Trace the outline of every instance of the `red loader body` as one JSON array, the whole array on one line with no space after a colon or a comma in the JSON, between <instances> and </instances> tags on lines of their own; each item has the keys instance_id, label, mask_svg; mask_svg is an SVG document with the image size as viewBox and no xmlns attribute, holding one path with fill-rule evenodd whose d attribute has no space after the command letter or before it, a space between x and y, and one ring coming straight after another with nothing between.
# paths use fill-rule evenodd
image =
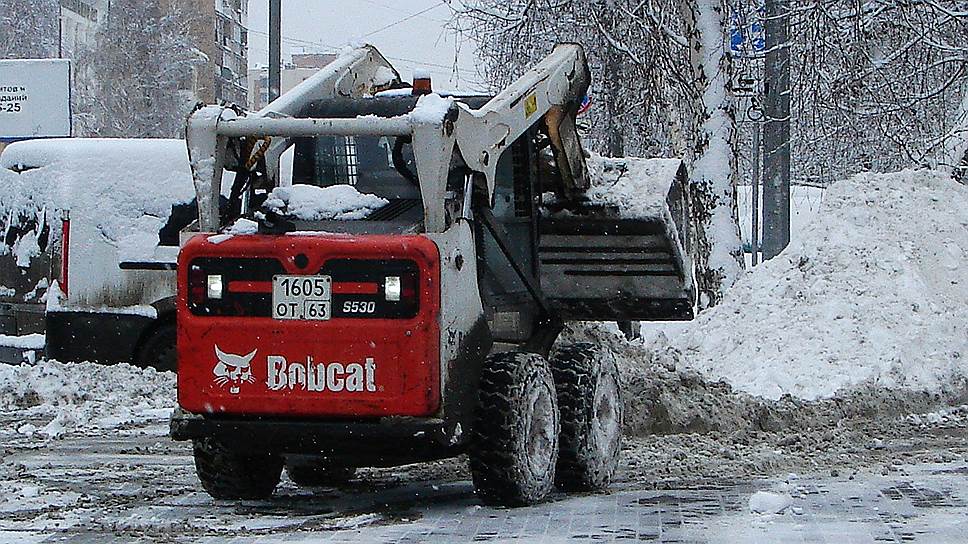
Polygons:
<instances>
[{"instance_id":1,"label":"red loader body","mask_svg":"<svg viewBox=\"0 0 968 544\"><path fill-rule=\"evenodd\" d=\"M197 236L186 244L179 257L178 293L179 405L193 413L247 416L281 414L299 417L343 417L430 416L440 407L439 336L439 255L434 242L422 236L340 235L319 234L308 236L243 236L220 241L220 237ZM311 278L327 278L332 281L329 319L272 319L273 277L290 277L311 283ZM399 301L387 301L386 278L400 278Z\"/></svg>"}]
</instances>

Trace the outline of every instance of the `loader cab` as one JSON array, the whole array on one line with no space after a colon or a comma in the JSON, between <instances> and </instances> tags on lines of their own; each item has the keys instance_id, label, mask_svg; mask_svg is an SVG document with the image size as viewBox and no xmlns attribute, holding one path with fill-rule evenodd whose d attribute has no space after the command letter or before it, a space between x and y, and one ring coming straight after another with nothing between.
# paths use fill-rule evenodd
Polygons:
<instances>
[{"instance_id":1,"label":"loader cab","mask_svg":"<svg viewBox=\"0 0 968 544\"><path fill-rule=\"evenodd\" d=\"M540 271L537 256L539 207L541 195L535 142L537 131L531 130L514 142L499 160L495 178L494 199L490 212L493 217L494 233L482 216L486 204L479 203L475 225L475 236L478 246L478 263L479 279L486 316L495 342L520 343L532 338L541 313L520 274L524 273L537 280ZM506 245L509 255L500 247Z\"/></svg>"},{"instance_id":2,"label":"loader cab","mask_svg":"<svg viewBox=\"0 0 968 544\"><path fill-rule=\"evenodd\" d=\"M477 267L485 315L495 340L500 342L519 343L531 339L542 313L519 274L522 270L536 282L540 274L537 250L542 187L556 186L548 177L556 174L541 159L542 130L536 127L523 134L499 158L492 204L486 202L482 194L474 202L475 215L484 208L488 209L497 231L496 235L478 218L473 222L477 244ZM406 137L382 136L318 136L292 138L291 177L279 183L323 186L350 185L361 193L374 195L386 200L387 204L357 221L335 221L297 222L291 229L368 234L401 234L423 232L423 210L411 140ZM388 118L405 115L414 109L419 97L398 95L355 99L339 98L311 102L296 116L308 118L355 118L371 115ZM461 193L469 171L455 152L447 183L450 193ZM458 98L472 108L479 108L490 100L490 96L470 96ZM501 247L503 243L510 252L510 260Z\"/></svg>"}]
</instances>

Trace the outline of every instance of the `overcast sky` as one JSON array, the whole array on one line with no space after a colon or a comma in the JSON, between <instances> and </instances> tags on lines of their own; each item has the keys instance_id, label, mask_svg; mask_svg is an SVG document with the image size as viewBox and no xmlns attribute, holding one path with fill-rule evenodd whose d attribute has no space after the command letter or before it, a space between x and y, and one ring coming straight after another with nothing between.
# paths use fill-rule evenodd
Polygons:
<instances>
[{"instance_id":1,"label":"overcast sky","mask_svg":"<svg viewBox=\"0 0 968 544\"><path fill-rule=\"evenodd\" d=\"M435 89L457 89L472 90L479 86L473 45L469 43L458 44L458 37L445 27L451 14L450 8L442 0L282 0L283 58L293 53L333 51L349 43L370 43L378 47L407 80L411 80L413 68L420 67L432 73ZM249 0L249 66L268 63L268 38L266 34L268 23L268 0Z\"/></svg>"}]
</instances>

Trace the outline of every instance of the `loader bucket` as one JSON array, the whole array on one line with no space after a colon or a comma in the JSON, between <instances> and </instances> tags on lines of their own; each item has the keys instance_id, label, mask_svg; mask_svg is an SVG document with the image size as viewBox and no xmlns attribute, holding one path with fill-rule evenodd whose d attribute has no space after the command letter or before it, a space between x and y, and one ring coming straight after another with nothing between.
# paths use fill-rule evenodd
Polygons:
<instances>
[{"instance_id":1,"label":"loader bucket","mask_svg":"<svg viewBox=\"0 0 968 544\"><path fill-rule=\"evenodd\" d=\"M565 320L614 321L621 320L691 320L694 316L695 287L692 268L687 179L682 161L666 159L606 159L594 157L589 161L593 186L587 193L589 201L565 213L545 213L541 219L539 249L541 286L550 306Z\"/></svg>"}]
</instances>

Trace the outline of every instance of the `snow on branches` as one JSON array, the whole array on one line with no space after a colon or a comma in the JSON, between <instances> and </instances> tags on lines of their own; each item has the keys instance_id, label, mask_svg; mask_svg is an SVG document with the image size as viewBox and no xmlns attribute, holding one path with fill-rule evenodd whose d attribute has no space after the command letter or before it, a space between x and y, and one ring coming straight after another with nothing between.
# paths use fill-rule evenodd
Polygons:
<instances>
[{"instance_id":1,"label":"snow on branches","mask_svg":"<svg viewBox=\"0 0 968 544\"><path fill-rule=\"evenodd\" d=\"M963 161L968 138L968 108L963 104L968 82L968 4L962 0L826 0L812 3L792 3L791 15L794 158L795 178L825 182L864 169L884 171L916 165L935 165ZM945 150L950 152L962 149L961 157L946 156Z\"/></svg>"},{"instance_id":2,"label":"snow on branches","mask_svg":"<svg viewBox=\"0 0 968 544\"><path fill-rule=\"evenodd\" d=\"M0 0L0 59L56 58L58 52L58 0Z\"/></svg>"},{"instance_id":3,"label":"snow on branches","mask_svg":"<svg viewBox=\"0 0 968 544\"><path fill-rule=\"evenodd\" d=\"M199 13L189 6L183 7L180 2L157 3L140 0L113 0L106 22L99 28L94 46L77 54L77 127L81 134L108 137L144 138L177 137L181 135L187 115L198 99L191 90L196 69L209 69L205 55L196 48L191 36L191 27L198 24Z\"/></svg>"}]
</instances>

